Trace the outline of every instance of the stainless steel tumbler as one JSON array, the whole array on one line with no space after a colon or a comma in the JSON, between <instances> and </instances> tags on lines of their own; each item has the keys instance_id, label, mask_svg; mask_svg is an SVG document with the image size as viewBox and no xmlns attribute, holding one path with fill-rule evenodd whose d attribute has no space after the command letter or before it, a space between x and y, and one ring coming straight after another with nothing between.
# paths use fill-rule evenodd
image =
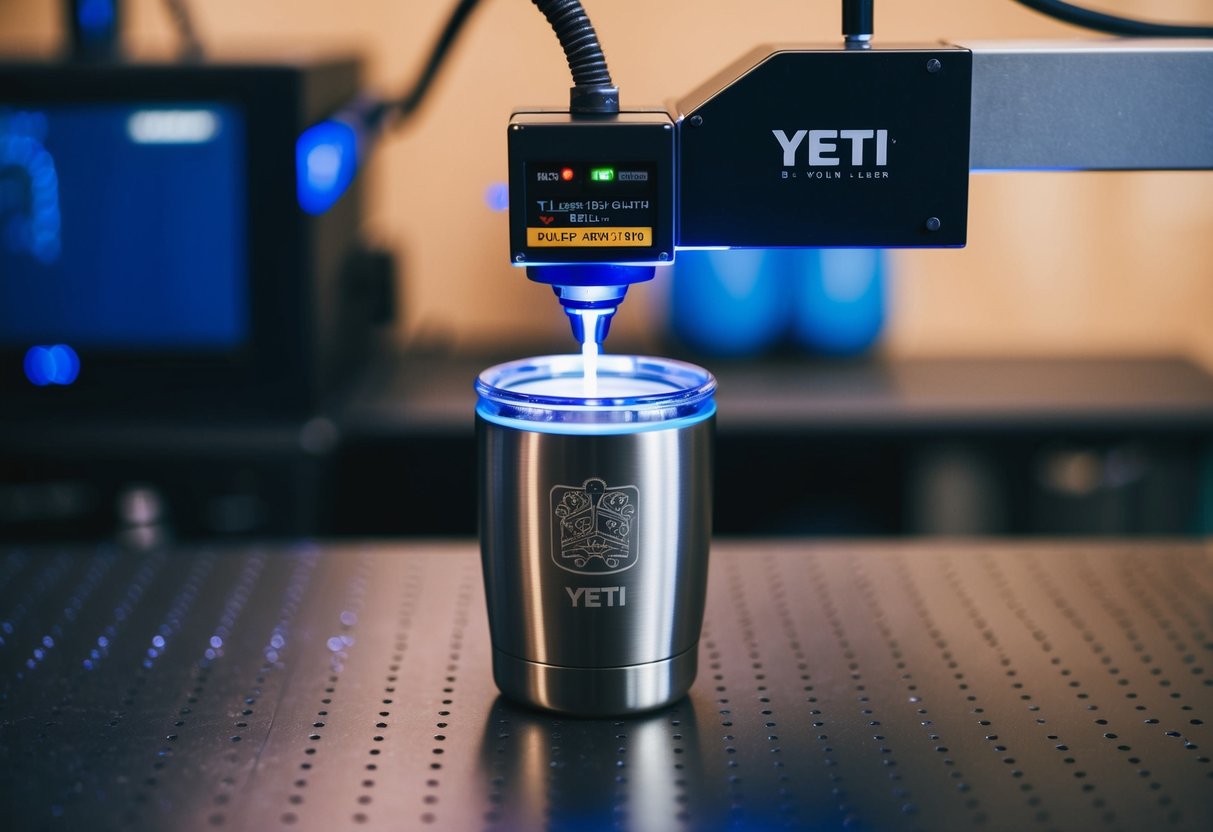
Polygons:
<instances>
[{"instance_id":1,"label":"stainless steel tumbler","mask_svg":"<svg viewBox=\"0 0 1213 832\"><path fill-rule=\"evenodd\" d=\"M663 358L611 355L598 357L596 384L586 379L581 355L554 355L520 360L488 368L476 379L480 542L496 685L510 699L558 712L586 716L625 715L659 707L682 697L694 681L704 606L711 529L716 380L708 371L691 364Z\"/></svg>"}]
</instances>

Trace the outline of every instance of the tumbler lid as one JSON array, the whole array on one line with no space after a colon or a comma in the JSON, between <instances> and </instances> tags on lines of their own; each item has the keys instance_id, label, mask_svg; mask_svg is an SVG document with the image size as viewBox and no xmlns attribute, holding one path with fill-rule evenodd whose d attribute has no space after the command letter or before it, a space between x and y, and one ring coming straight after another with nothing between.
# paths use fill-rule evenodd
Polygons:
<instances>
[{"instance_id":1,"label":"tumbler lid","mask_svg":"<svg viewBox=\"0 0 1213 832\"><path fill-rule=\"evenodd\" d=\"M608 354L596 357L597 372L593 381L587 379L582 355L564 354L527 358L496 365L481 372L474 385L479 397L476 413L490 422L524 430L570 434L616 434L682 427L707 419L715 413L716 379L709 371L690 363L659 357Z\"/></svg>"}]
</instances>

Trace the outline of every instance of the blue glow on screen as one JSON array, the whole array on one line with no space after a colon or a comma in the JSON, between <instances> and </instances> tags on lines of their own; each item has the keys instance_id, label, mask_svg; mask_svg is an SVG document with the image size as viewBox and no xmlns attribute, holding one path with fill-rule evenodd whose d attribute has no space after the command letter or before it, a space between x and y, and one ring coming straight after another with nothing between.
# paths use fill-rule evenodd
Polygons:
<instances>
[{"instance_id":1,"label":"blue glow on screen","mask_svg":"<svg viewBox=\"0 0 1213 832\"><path fill-rule=\"evenodd\" d=\"M249 329L243 116L236 108L216 103L12 106L0 102L0 346L24 348L31 344L72 344L75 348L123 350L161 348L200 351L228 351L246 341ZM51 374L45 383L71 383Z\"/></svg>"},{"instance_id":2,"label":"blue glow on screen","mask_svg":"<svg viewBox=\"0 0 1213 832\"><path fill-rule=\"evenodd\" d=\"M42 142L47 130L47 121L43 113L16 113L9 118L6 131L0 133L0 171L9 171L8 176L0 172L0 216L8 214L7 219L0 227L0 241L10 250L23 251L46 265L58 259L60 242L59 182L54 161ZM21 184L25 185L24 192L18 192ZM23 172L24 182L16 178Z\"/></svg>"}]
</instances>

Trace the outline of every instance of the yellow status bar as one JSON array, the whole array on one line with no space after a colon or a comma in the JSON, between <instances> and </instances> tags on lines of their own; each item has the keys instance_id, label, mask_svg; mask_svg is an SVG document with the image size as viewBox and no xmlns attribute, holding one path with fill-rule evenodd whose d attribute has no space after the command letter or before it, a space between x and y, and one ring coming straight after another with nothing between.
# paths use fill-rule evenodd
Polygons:
<instances>
[{"instance_id":1,"label":"yellow status bar","mask_svg":"<svg viewBox=\"0 0 1213 832\"><path fill-rule=\"evenodd\" d=\"M545 228L527 227L527 247L646 247L652 245L653 235L651 227L610 227Z\"/></svg>"}]
</instances>

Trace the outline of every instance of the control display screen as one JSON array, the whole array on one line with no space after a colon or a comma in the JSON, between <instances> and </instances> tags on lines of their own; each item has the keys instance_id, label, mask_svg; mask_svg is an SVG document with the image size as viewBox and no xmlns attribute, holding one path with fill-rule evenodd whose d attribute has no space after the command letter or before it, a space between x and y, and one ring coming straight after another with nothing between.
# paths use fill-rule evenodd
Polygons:
<instances>
[{"instance_id":1,"label":"control display screen","mask_svg":"<svg viewBox=\"0 0 1213 832\"><path fill-rule=\"evenodd\" d=\"M656 245L655 230L659 215L656 194L657 178L656 165L648 162L617 162L606 160L595 162L552 162L532 163L527 166L527 198L526 216L527 246L535 248L649 248Z\"/></svg>"},{"instance_id":2,"label":"control display screen","mask_svg":"<svg viewBox=\"0 0 1213 832\"><path fill-rule=\"evenodd\" d=\"M247 341L249 328L244 118L241 110L219 103L148 104L10 105L0 100L0 346L13 347L58 343L120 351L159 348L206 352L229 351Z\"/></svg>"}]
</instances>

